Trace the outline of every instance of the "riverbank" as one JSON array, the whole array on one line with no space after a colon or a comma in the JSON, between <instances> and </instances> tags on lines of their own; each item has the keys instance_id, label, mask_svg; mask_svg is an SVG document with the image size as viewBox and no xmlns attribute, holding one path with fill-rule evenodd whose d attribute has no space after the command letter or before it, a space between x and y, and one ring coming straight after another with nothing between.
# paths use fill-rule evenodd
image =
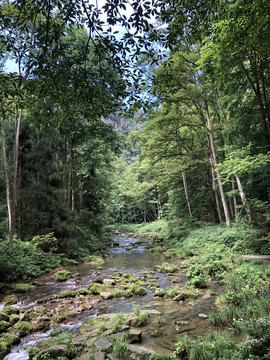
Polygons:
<instances>
[{"instance_id":1,"label":"riverbank","mask_svg":"<svg viewBox=\"0 0 270 360\"><path fill-rule=\"evenodd\" d=\"M102 356L107 359L133 359L210 359L214 357L218 359L248 359L266 358L269 347L269 304L266 300L269 293L269 262L256 260L246 261L230 247L221 242L228 234L226 229L212 225L204 228L177 229L176 236L167 237L161 222L131 228L136 234L127 234L117 231L112 232L111 246L107 250L104 262L68 266L64 270L71 275L60 281L56 281L56 270L41 279L44 284L23 295L25 302L11 307L19 309L19 313L13 313L9 306L5 326L0 341L3 354L21 338L26 347L19 347L18 356L15 349L6 359L29 359L28 350L31 358L39 359L50 358L87 359ZM130 333L136 333L139 338L131 345ZM108 345L106 349L99 348L101 339ZM237 234L239 240L240 232L233 229L231 234ZM48 343L40 342L48 338ZM209 330L208 336L202 336ZM80 330L86 327L86 331Z\"/></svg>"}]
</instances>

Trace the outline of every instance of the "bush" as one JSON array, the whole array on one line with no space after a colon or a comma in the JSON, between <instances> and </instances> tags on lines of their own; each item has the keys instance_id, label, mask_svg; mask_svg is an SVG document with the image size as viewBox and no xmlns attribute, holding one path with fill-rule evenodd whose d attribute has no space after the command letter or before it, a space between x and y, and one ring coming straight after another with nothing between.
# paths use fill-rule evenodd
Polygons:
<instances>
[{"instance_id":1,"label":"bush","mask_svg":"<svg viewBox=\"0 0 270 360\"><path fill-rule=\"evenodd\" d=\"M0 280L6 282L6 283L19 281L20 280L28 280L32 277L40 276L42 274L58 266L60 266L61 262L61 256L43 256L42 253L38 253L36 247L30 242L23 242L15 238L14 241L13 251L9 254L8 247L8 241L4 241L0 242Z\"/></svg>"},{"instance_id":2,"label":"bush","mask_svg":"<svg viewBox=\"0 0 270 360\"><path fill-rule=\"evenodd\" d=\"M190 278L192 278L196 276L202 275L203 273L203 269L201 265L199 264L195 264L190 266L187 272L187 276Z\"/></svg>"},{"instance_id":3,"label":"bush","mask_svg":"<svg viewBox=\"0 0 270 360\"><path fill-rule=\"evenodd\" d=\"M32 242L36 248L45 252L53 252L57 250L57 240L53 232L45 235L40 235L33 237Z\"/></svg>"}]
</instances>

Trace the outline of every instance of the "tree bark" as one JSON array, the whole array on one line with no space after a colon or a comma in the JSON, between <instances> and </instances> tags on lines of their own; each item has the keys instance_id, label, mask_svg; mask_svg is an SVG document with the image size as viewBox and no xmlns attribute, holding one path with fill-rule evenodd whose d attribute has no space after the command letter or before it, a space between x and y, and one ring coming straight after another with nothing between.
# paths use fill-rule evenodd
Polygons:
<instances>
[{"instance_id":1,"label":"tree bark","mask_svg":"<svg viewBox=\"0 0 270 360\"><path fill-rule=\"evenodd\" d=\"M239 212L237 206L237 201L236 196L233 196L234 213L234 216L237 217ZM232 190L235 191L235 182L233 178L232 181Z\"/></svg>"},{"instance_id":2,"label":"tree bark","mask_svg":"<svg viewBox=\"0 0 270 360\"><path fill-rule=\"evenodd\" d=\"M247 201L245 193L243 190L241 182L239 177L237 176L235 176L236 180L240 195L243 205L247 214L249 223L252 228L252 220L250 208Z\"/></svg>"},{"instance_id":3,"label":"tree bark","mask_svg":"<svg viewBox=\"0 0 270 360\"><path fill-rule=\"evenodd\" d=\"M4 172L5 176L6 186L6 193L7 203L9 226L9 232L11 229L11 207L10 188L10 180L8 170L8 166L6 153L5 134L4 122L2 119L1 123L2 133L2 140L3 158Z\"/></svg>"},{"instance_id":4,"label":"tree bark","mask_svg":"<svg viewBox=\"0 0 270 360\"><path fill-rule=\"evenodd\" d=\"M22 116L22 108L18 111L20 112L16 111L15 124L15 132L14 153L14 163L13 184L12 194L11 213L11 223L9 235L9 252L11 252L13 248L13 241L15 229L15 217L16 213L17 191L17 182L18 164L19 144L19 140L20 128Z\"/></svg>"},{"instance_id":5,"label":"tree bark","mask_svg":"<svg viewBox=\"0 0 270 360\"><path fill-rule=\"evenodd\" d=\"M185 172L183 170L182 173L182 177L184 188L186 200L188 208L189 214L192 218L192 213L190 203L188 188L186 178Z\"/></svg>"},{"instance_id":6,"label":"tree bark","mask_svg":"<svg viewBox=\"0 0 270 360\"><path fill-rule=\"evenodd\" d=\"M227 204L224 191L219 172L220 171L216 170L217 160L215 148L213 135L210 117L208 108L208 104L206 98L204 98L205 113L206 115L207 122L209 134L210 145L213 164L214 169L217 180L218 185L221 198L225 217L226 223L227 228L231 228L231 223Z\"/></svg>"},{"instance_id":7,"label":"tree bark","mask_svg":"<svg viewBox=\"0 0 270 360\"><path fill-rule=\"evenodd\" d=\"M216 184L215 174L214 169L211 158L210 160L211 166L211 171L213 186L214 194L216 203L217 211L220 225L221 223L222 225L222 218L220 209L220 205L218 195Z\"/></svg>"}]
</instances>

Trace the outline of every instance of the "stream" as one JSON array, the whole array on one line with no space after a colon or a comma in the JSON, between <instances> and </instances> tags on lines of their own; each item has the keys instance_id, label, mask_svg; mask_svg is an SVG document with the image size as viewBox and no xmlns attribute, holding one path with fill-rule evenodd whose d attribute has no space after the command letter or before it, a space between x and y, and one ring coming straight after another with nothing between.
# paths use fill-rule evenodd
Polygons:
<instances>
[{"instance_id":1,"label":"stream","mask_svg":"<svg viewBox=\"0 0 270 360\"><path fill-rule=\"evenodd\" d=\"M99 301L96 307L78 313L73 317L61 324L44 332L36 333L23 337L19 345L13 347L11 351L3 360L29 360L27 349L33 347L57 333L65 331L76 333L85 321L100 314L115 313L131 313L135 306L143 310L156 311L159 321L154 321L142 329L142 346L159 353L169 353L175 349L175 344L182 333L187 332L191 335L198 336L213 328L206 316L213 310L216 296L222 292L222 287L218 281L212 279L202 297L176 302L171 299L159 298L154 297L154 291L147 287L147 294L143 296L134 296L130 298L121 298ZM110 278L114 272L131 273L137 276L144 276L148 270L152 273L147 276L156 277L155 281L161 289L172 288L176 285L182 287L187 280L184 268L175 274L161 273L154 271L154 267L165 261L170 262L161 255L155 255L149 251L147 247L134 237L114 231L112 236L112 245L107 250L104 264L100 265L81 264L64 268L77 275L65 282L55 282L54 277L55 272L42 276L38 280L45 285L33 289L25 296L21 297L16 305L11 305L21 309L29 309L35 306L37 299L56 294L64 290L72 290L87 287L97 276L103 279ZM172 263L180 263L180 259L171 259ZM177 284L171 281L177 276ZM176 325L181 322L181 326Z\"/></svg>"}]
</instances>

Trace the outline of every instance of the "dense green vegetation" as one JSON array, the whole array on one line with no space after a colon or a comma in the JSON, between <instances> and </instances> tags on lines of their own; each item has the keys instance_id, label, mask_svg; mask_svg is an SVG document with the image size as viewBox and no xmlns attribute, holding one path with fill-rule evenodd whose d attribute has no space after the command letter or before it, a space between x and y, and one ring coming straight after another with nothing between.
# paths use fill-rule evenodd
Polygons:
<instances>
[{"instance_id":1,"label":"dense green vegetation","mask_svg":"<svg viewBox=\"0 0 270 360\"><path fill-rule=\"evenodd\" d=\"M266 46L270 31L270 14L268 0L188 0L175 2L168 0L140 1L109 1L100 9L82 0L62 1L3 0L0 4L0 112L1 134L0 192L0 275L1 289L8 288L8 283L27 280L62 265L74 264L78 261L90 262L109 244L105 226L112 223L131 224L134 231L156 232L154 253L164 252L165 257L188 257L189 265L186 291L198 291L207 286L207 276L215 276L226 285L226 293L219 300L220 309L210 316L215 327L228 329L195 340L187 336L179 341L175 355L183 359L269 359L269 305L266 300L269 295L269 268L263 263L245 263L240 254L270 254L270 159L270 48ZM174 271L172 264L165 262L157 271ZM56 275L60 282L70 275L63 270ZM16 73L7 66L9 59L16 63ZM28 291L27 284L18 284L17 291ZM142 291L134 287L124 290L131 294ZM115 342L116 352L126 352ZM174 291L166 296L176 296L179 288ZM97 284L93 291L102 291ZM114 27L120 26L119 34Z\"/></svg>"},{"instance_id":2,"label":"dense green vegetation","mask_svg":"<svg viewBox=\"0 0 270 360\"><path fill-rule=\"evenodd\" d=\"M139 233L150 233L154 235L154 241L151 247L151 251L164 254L165 258L170 259L174 262L178 259L184 259L183 267L187 267L187 275L189 279L185 286L189 290L198 291L202 288L207 287L209 277L214 277L226 286L225 292L216 299L217 310L211 313L210 320L217 330L213 332L209 331L206 335L196 338L185 334L179 337L179 341L176 345L176 351L169 358L176 358L193 360L197 359L206 360L214 358L219 359L227 359L231 357L235 359L268 359L270 346L269 331L269 301L270 289L269 266L265 260L246 260L241 257L242 253L252 253L256 250L254 246L261 248L266 244L261 242L258 230L250 230L248 226L240 223L233 225L232 229L215 225L176 223L172 223L159 220L150 224L138 225L132 225L130 229ZM177 300L177 292L180 296L178 286L162 294L158 291L156 296L169 296ZM164 272L171 272L168 266L164 268ZM172 267L174 265L166 263Z\"/></svg>"}]
</instances>

